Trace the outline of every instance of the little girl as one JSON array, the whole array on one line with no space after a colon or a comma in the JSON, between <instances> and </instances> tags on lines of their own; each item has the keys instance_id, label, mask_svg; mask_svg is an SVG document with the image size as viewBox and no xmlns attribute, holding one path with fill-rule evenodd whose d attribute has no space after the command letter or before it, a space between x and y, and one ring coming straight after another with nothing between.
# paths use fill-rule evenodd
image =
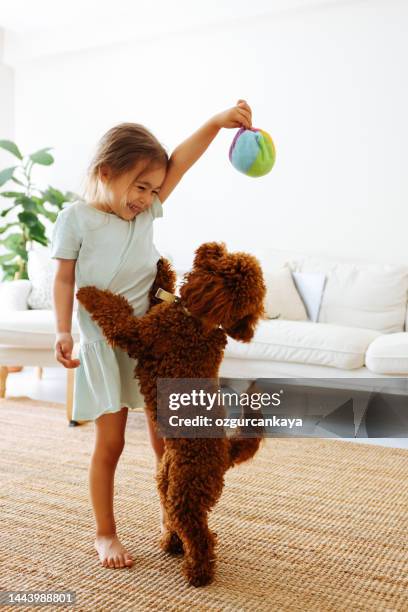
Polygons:
<instances>
[{"instance_id":1,"label":"little girl","mask_svg":"<svg viewBox=\"0 0 408 612\"><path fill-rule=\"evenodd\" d=\"M96 436L89 472L90 495L96 522L95 547L103 567L120 568L133 565L133 557L118 540L113 508L114 473L125 443L125 428L128 411L144 405L138 382L134 377L135 361L119 348L110 346L96 323L79 303L77 313L80 336L79 359L72 359L73 341L71 330L75 286L93 285L125 296L133 307L135 316L142 316L148 309L148 294L156 274L156 265L160 255L153 243L153 219L163 216L162 205L185 173L201 156L222 127L229 128L252 127L251 109L243 99L235 106L214 116L174 150L170 158L155 136L140 124L124 123L111 128L102 138L88 172L88 179L83 199L78 200L59 212L53 231L51 257L57 260L53 289L53 302L56 324L55 358L66 368L78 368L75 373L73 420L94 420ZM157 468L163 452L163 440L157 436L153 422L147 417L149 436L155 455Z\"/></svg>"}]
</instances>

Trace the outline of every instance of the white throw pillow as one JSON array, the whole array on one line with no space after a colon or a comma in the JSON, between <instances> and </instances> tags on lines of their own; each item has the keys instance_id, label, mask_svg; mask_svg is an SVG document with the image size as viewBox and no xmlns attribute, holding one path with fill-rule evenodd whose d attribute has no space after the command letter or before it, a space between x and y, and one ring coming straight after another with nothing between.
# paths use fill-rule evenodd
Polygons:
<instances>
[{"instance_id":1,"label":"white throw pillow","mask_svg":"<svg viewBox=\"0 0 408 612\"><path fill-rule=\"evenodd\" d=\"M281 319L299 321L306 321L308 317L303 303L296 289L289 267L285 266L274 271L264 272L264 279L267 290L265 301L265 308L266 316L271 319L277 318Z\"/></svg>"},{"instance_id":2,"label":"white throw pillow","mask_svg":"<svg viewBox=\"0 0 408 612\"><path fill-rule=\"evenodd\" d=\"M31 309L52 309L52 286L54 271L53 262L50 257L50 253L48 249L42 249L40 250L30 250L28 253L27 269L29 278L32 284L32 289L28 299L28 304Z\"/></svg>"},{"instance_id":3,"label":"white throw pillow","mask_svg":"<svg viewBox=\"0 0 408 612\"><path fill-rule=\"evenodd\" d=\"M0 282L0 312L7 311L20 311L28 309L27 299L32 287L30 280L24 279L17 280Z\"/></svg>"},{"instance_id":4,"label":"white throw pillow","mask_svg":"<svg viewBox=\"0 0 408 612\"><path fill-rule=\"evenodd\" d=\"M53 310L52 288L56 264L55 260L51 259L49 249L36 247L36 250L29 250L27 266L28 275L32 285L31 291L28 297L28 306L32 309L41 309ZM76 297L74 293L73 311L77 310L78 304Z\"/></svg>"},{"instance_id":5,"label":"white throw pillow","mask_svg":"<svg viewBox=\"0 0 408 612\"><path fill-rule=\"evenodd\" d=\"M298 291L301 296L306 308L310 320L317 323L326 279L325 274L316 273L292 272L295 284Z\"/></svg>"}]
</instances>

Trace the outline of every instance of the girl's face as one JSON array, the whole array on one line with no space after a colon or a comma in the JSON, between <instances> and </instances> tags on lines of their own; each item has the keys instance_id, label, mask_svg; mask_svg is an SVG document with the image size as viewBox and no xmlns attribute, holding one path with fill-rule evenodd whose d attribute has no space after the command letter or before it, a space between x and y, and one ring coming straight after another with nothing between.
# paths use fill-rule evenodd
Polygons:
<instances>
[{"instance_id":1,"label":"girl's face","mask_svg":"<svg viewBox=\"0 0 408 612\"><path fill-rule=\"evenodd\" d=\"M165 167L148 168L149 162L138 162L132 170L117 177L113 178L109 168L105 167L101 167L100 177L106 186L110 196L107 208L107 212L113 212L123 219L129 221L135 218L139 214L149 208L157 195L160 200L160 188L164 180L166 173Z\"/></svg>"}]
</instances>

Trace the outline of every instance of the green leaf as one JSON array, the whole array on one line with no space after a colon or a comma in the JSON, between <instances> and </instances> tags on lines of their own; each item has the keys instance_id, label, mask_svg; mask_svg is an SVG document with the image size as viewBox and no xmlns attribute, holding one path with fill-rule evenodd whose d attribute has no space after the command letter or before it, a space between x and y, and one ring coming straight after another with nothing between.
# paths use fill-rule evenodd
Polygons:
<instances>
[{"instance_id":1,"label":"green leaf","mask_svg":"<svg viewBox=\"0 0 408 612\"><path fill-rule=\"evenodd\" d=\"M14 177L12 177L11 180L17 184L19 184L21 186L26 187L26 186L23 182L18 179Z\"/></svg>"},{"instance_id":2,"label":"green leaf","mask_svg":"<svg viewBox=\"0 0 408 612\"><path fill-rule=\"evenodd\" d=\"M44 236L37 234L33 234L30 230L30 235L31 239L43 245L44 246L48 246L48 239Z\"/></svg>"},{"instance_id":3,"label":"green leaf","mask_svg":"<svg viewBox=\"0 0 408 612\"><path fill-rule=\"evenodd\" d=\"M0 264L3 262L8 261L14 258L15 257L15 253L7 253L5 254L0 256Z\"/></svg>"},{"instance_id":4,"label":"green leaf","mask_svg":"<svg viewBox=\"0 0 408 612\"><path fill-rule=\"evenodd\" d=\"M24 242L23 237L21 234L14 233L9 235L4 239L0 242L10 250L16 253L18 253L20 248Z\"/></svg>"},{"instance_id":5,"label":"green leaf","mask_svg":"<svg viewBox=\"0 0 408 612\"><path fill-rule=\"evenodd\" d=\"M29 156L33 163L35 163L43 165L51 165L54 161L54 159L52 155L46 152L51 149L49 147L40 150L30 155Z\"/></svg>"},{"instance_id":6,"label":"green leaf","mask_svg":"<svg viewBox=\"0 0 408 612\"><path fill-rule=\"evenodd\" d=\"M63 204L63 203L67 201L66 197L64 196L62 192L50 186L49 186L47 190L41 192L43 196L44 200L52 204L58 205L58 206Z\"/></svg>"},{"instance_id":7,"label":"green leaf","mask_svg":"<svg viewBox=\"0 0 408 612\"><path fill-rule=\"evenodd\" d=\"M2 266L5 273L4 278L3 276L3 281L12 280L14 280L14 277L15 273L19 270L19 266L16 262L12 264L3 264Z\"/></svg>"},{"instance_id":8,"label":"green leaf","mask_svg":"<svg viewBox=\"0 0 408 612\"><path fill-rule=\"evenodd\" d=\"M0 140L0 147L8 151L14 155L21 160L23 157L16 144L13 142L9 140Z\"/></svg>"},{"instance_id":9,"label":"green leaf","mask_svg":"<svg viewBox=\"0 0 408 612\"><path fill-rule=\"evenodd\" d=\"M43 205L44 201L44 198L33 195L30 196L30 197L32 201L36 203L37 206L39 206Z\"/></svg>"},{"instance_id":10,"label":"green leaf","mask_svg":"<svg viewBox=\"0 0 408 612\"><path fill-rule=\"evenodd\" d=\"M24 195L21 195L15 199L16 204L21 205L22 205L25 211L37 212L37 204L34 199L27 196L23 194Z\"/></svg>"},{"instance_id":11,"label":"green leaf","mask_svg":"<svg viewBox=\"0 0 408 612\"><path fill-rule=\"evenodd\" d=\"M40 214L41 214L47 218L54 223L56 220L58 213L56 213L49 211L44 207L42 203L37 203L37 208Z\"/></svg>"},{"instance_id":12,"label":"green leaf","mask_svg":"<svg viewBox=\"0 0 408 612\"><path fill-rule=\"evenodd\" d=\"M0 196L2 196L6 198L15 198L25 194L21 193L23 192L3 191L5 192L0 192Z\"/></svg>"},{"instance_id":13,"label":"green leaf","mask_svg":"<svg viewBox=\"0 0 408 612\"><path fill-rule=\"evenodd\" d=\"M45 231L45 227L37 218L36 220L36 224L35 224L28 226L27 225L29 234L30 238L30 239L40 241L41 241L42 244L45 239L45 244L48 244L46 235Z\"/></svg>"},{"instance_id":14,"label":"green leaf","mask_svg":"<svg viewBox=\"0 0 408 612\"><path fill-rule=\"evenodd\" d=\"M19 224L16 222L12 223L9 223L2 227L0 227L0 234L4 233L8 228Z\"/></svg>"},{"instance_id":15,"label":"green leaf","mask_svg":"<svg viewBox=\"0 0 408 612\"><path fill-rule=\"evenodd\" d=\"M4 210L0 213L0 216L3 217L7 215L7 213L14 209L14 206L13 206L9 208Z\"/></svg>"},{"instance_id":16,"label":"green leaf","mask_svg":"<svg viewBox=\"0 0 408 612\"><path fill-rule=\"evenodd\" d=\"M28 211L24 211L24 212L18 214L18 218L20 222L25 224L30 227L37 225L39 223L37 215L33 214L33 213Z\"/></svg>"},{"instance_id":17,"label":"green leaf","mask_svg":"<svg viewBox=\"0 0 408 612\"><path fill-rule=\"evenodd\" d=\"M28 262L28 253L25 247L20 249L19 249L18 253L23 260L24 261Z\"/></svg>"},{"instance_id":18,"label":"green leaf","mask_svg":"<svg viewBox=\"0 0 408 612\"><path fill-rule=\"evenodd\" d=\"M17 166L13 166L15 167L10 167L5 169L0 172L0 187L6 183L7 181L11 179L14 171Z\"/></svg>"}]
</instances>

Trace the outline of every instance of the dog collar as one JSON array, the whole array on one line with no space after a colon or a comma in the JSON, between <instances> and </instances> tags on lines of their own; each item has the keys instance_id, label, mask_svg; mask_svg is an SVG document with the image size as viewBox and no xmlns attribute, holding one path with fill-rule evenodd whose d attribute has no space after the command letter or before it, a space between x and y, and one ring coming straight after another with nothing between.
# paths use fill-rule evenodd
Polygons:
<instances>
[{"instance_id":1,"label":"dog collar","mask_svg":"<svg viewBox=\"0 0 408 612\"><path fill-rule=\"evenodd\" d=\"M185 306L181 303L181 298L161 288L159 288L156 292L155 297L162 300L168 303L180 303L183 309L187 315L192 316L191 314Z\"/></svg>"},{"instance_id":2,"label":"dog collar","mask_svg":"<svg viewBox=\"0 0 408 612\"><path fill-rule=\"evenodd\" d=\"M185 313L189 316L194 316L190 312L182 303L180 297L173 294L161 288L156 291L155 297L164 301L168 303L179 303L182 307ZM218 328L222 328L222 325L214 325L214 329Z\"/></svg>"}]
</instances>

